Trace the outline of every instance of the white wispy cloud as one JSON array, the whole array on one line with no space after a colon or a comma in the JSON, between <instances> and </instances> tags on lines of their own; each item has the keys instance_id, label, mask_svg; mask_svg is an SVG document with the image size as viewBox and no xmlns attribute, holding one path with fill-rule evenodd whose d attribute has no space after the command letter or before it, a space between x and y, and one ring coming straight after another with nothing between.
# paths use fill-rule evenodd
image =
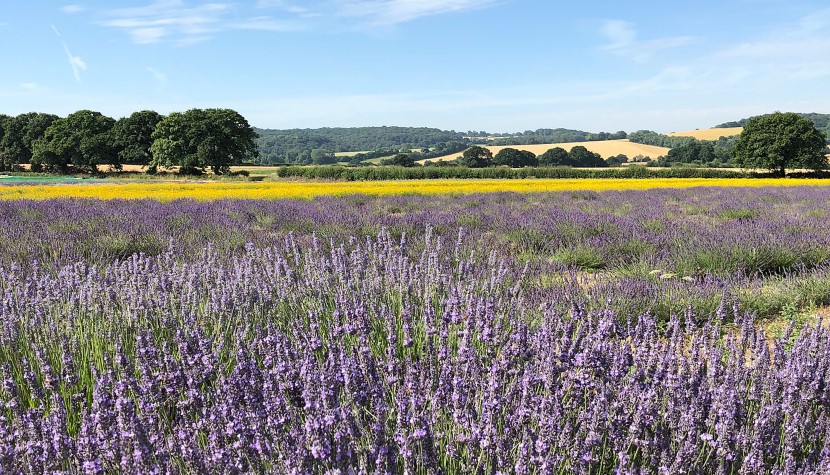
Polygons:
<instances>
[{"instance_id":1,"label":"white wispy cloud","mask_svg":"<svg viewBox=\"0 0 830 475\"><path fill-rule=\"evenodd\" d=\"M76 4L71 4L63 7L61 9L62 12L69 14L79 13L85 11L86 9L84 6Z\"/></svg>"},{"instance_id":2,"label":"white wispy cloud","mask_svg":"<svg viewBox=\"0 0 830 475\"><path fill-rule=\"evenodd\" d=\"M277 9L295 15L306 18L312 18L321 16L321 13L313 9L306 6L302 6L283 0L258 0L257 7L261 9Z\"/></svg>"},{"instance_id":3,"label":"white wispy cloud","mask_svg":"<svg viewBox=\"0 0 830 475\"><path fill-rule=\"evenodd\" d=\"M35 91L39 89L39 87L38 83L32 82L24 82L20 84L20 87L28 91Z\"/></svg>"},{"instance_id":4,"label":"white wispy cloud","mask_svg":"<svg viewBox=\"0 0 830 475\"><path fill-rule=\"evenodd\" d=\"M223 18L234 6L228 3L207 3L189 8L182 0L157 0L144 6L111 10L104 15L109 18L99 22L101 25L126 30L134 42L140 44L156 43L166 39L171 39L181 44L191 44L207 38L213 33L222 30Z\"/></svg>"},{"instance_id":5,"label":"white wispy cloud","mask_svg":"<svg viewBox=\"0 0 830 475\"><path fill-rule=\"evenodd\" d=\"M605 20L601 27L601 32L609 42L602 49L640 63L648 62L655 54L660 51L690 44L695 41L693 37L687 36L680 36L660 38L648 40L639 40L637 31L632 23L621 20Z\"/></svg>"},{"instance_id":6,"label":"white wispy cloud","mask_svg":"<svg viewBox=\"0 0 830 475\"><path fill-rule=\"evenodd\" d=\"M153 76L157 82L162 83L166 83L168 78L166 74L154 67L150 66L151 67L147 67L147 69Z\"/></svg>"},{"instance_id":7,"label":"white wispy cloud","mask_svg":"<svg viewBox=\"0 0 830 475\"><path fill-rule=\"evenodd\" d=\"M246 5L240 1L203 2L180 0L153 0L145 5L127 8L118 8L103 12L98 25L125 30L135 44L146 44L172 42L181 45L194 44L208 39L220 32L232 30L256 30L282 32L306 30L317 24L327 25L326 30L331 31L330 27L336 24L340 30L350 22L365 26L391 26L424 17L484 8L506 0L310 0L301 2L297 0L259 0L253 5Z\"/></svg>"},{"instance_id":8,"label":"white wispy cloud","mask_svg":"<svg viewBox=\"0 0 830 475\"><path fill-rule=\"evenodd\" d=\"M282 32L289 31L297 31L303 29L303 25L295 21L287 20L279 20L272 17L262 16L249 18L228 23L227 27L231 29L246 30L256 30Z\"/></svg>"},{"instance_id":9,"label":"white wispy cloud","mask_svg":"<svg viewBox=\"0 0 830 475\"><path fill-rule=\"evenodd\" d=\"M69 63L72 69L74 78L78 83L82 82L80 74L81 72L87 70L87 65L81 57L73 55L70 50L67 44L63 39L59 31L55 25L51 25L51 27L61 42Z\"/></svg>"},{"instance_id":10,"label":"white wispy cloud","mask_svg":"<svg viewBox=\"0 0 830 475\"><path fill-rule=\"evenodd\" d=\"M488 7L495 4L497 0L336 0L337 11L341 16L364 18L370 23L376 25L394 25L414 20L421 17L460 12Z\"/></svg>"},{"instance_id":11,"label":"white wispy cloud","mask_svg":"<svg viewBox=\"0 0 830 475\"><path fill-rule=\"evenodd\" d=\"M191 6L182 0L157 0L141 7L115 9L104 13L105 19L99 22L100 25L125 30L136 44L149 44L170 41L182 46L195 44L209 39L219 32L230 30L292 31L302 29L302 25L293 19L285 19L261 15L249 16L240 16L238 4L230 3L203 3Z\"/></svg>"}]
</instances>

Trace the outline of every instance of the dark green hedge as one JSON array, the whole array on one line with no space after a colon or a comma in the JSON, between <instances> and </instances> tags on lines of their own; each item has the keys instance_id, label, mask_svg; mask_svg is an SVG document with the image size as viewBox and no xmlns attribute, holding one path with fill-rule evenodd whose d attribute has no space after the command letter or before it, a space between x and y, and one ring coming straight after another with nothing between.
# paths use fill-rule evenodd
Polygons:
<instances>
[{"instance_id":1,"label":"dark green hedge","mask_svg":"<svg viewBox=\"0 0 830 475\"><path fill-rule=\"evenodd\" d=\"M428 179L507 179L530 178L558 178L562 179L577 178L737 178L763 176L763 175L728 170L695 168L676 168L658 169L641 167L589 169L577 169L569 167L509 168L421 167L403 167L391 166L369 167L319 166L289 166L278 169L275 174L280 177L298 177L314 179L331 179L351 181L381 180Z\"/></svg>"}]
</instances>

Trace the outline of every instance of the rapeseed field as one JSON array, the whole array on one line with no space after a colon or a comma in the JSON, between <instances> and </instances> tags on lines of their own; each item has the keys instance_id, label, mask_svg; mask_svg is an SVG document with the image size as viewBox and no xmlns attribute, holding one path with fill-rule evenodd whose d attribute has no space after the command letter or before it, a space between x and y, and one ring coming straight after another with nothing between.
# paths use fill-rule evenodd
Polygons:
<instances>
[{"instance_id":1,"label":"rapeseed field","mask_svg":"<svg viewBox=\"0 0 830 475\"><path fill-rule=\"evenodd\" d=\"M232 199L309 199L319 196L340 196L353 194L380 195L404 195L467 194L497 192L531 193L535 192L629 190L664 188L715 187L751 187L803 185L824 186L830 185L830 179L766 179L740 178L720 179L654 178L648 179L528 179L506 180L428 180L341 182L269 182L247 183L161 183L25 185L0 187L0 199L26 199L39 200L55 198L154 199L165 201L187 198L201 200Z\"/></svg>"}]
</instances>

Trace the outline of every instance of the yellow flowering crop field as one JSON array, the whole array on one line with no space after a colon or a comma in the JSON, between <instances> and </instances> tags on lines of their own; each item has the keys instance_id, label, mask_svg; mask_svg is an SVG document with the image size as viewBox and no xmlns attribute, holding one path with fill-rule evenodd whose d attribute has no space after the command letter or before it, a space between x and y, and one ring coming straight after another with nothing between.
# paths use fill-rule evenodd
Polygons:
<instances>
[{"instance_id":1,"label":"yellow flowering crop field","mask_svg":"<svg viewBox=\"0 0 830 475\"><path fill-rule=\"evenodd\" d=\"M39 200L56 198L139 199L154 199L165 201L186 198L200 200L233 199L308 199L320 196L338 196L356 194L378 195L433 194L462 194L500 192L515 192L524 193L586 190L591 191L699 187L706 186L729 187L795 186L800 185L830 186L830 179L703 179L667 178L663 179L527 179L505 180L422 180L343 182L262 182L240 183L170 183L73 184L0 186L0 199L30 199Z\"/></svg>"}]
</instances>

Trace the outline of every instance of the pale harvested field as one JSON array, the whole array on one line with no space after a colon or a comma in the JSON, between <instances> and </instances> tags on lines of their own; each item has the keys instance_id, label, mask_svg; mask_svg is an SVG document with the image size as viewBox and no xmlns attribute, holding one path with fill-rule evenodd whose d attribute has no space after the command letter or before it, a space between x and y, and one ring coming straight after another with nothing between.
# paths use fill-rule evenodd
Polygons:
<instances>
[{"instance_id":1,"label":"pale harvested field","mask_svg":"<svg viewBox=\"0 0 830 475\"><path fill-rule=\"evenodd\" d=\"M614 155L625 154L630 159L638 155L646 157L656 158L667 154L670 149L665 147L660 147L635 143L631 142L626 139L618 140L561 143L505 146L485 146L495 155L501 150L507 148L512 148L530 151L538 156L550 149L556 147L560 147L568 151L575 146L583 146L592 152L600 154L604 159ZM450 155L429 159L431 162L453 160L463 154L461 153L455 153ZM420 164L427 160L421 160Z\"/></svg>"},{"instance_id":2,"label":"pale harvested field","mask_svg":"<svg viewBox=\"0 0 830 475\"><path fill-rule=\"evenodd\" d=\"M736 127L732 128L720 128L704 129L679 132L673 132L665 135L672 136L692 137L700 140L717 140L723 136L728 137L738 135L742 132L743 128L741 127Z\"/></svg>"},{"instance_id":3,"label":"pale harvested field","mask_svg":"<svg viewBox=\"0 0 830 475\"><path fill-rule=\"evenodd\" d=\"M337 157L352 157L359 154L364 153L368 153L368 151L355 151L353 152L336 152L335 155Z\"/></svg>"}]
</instances>

